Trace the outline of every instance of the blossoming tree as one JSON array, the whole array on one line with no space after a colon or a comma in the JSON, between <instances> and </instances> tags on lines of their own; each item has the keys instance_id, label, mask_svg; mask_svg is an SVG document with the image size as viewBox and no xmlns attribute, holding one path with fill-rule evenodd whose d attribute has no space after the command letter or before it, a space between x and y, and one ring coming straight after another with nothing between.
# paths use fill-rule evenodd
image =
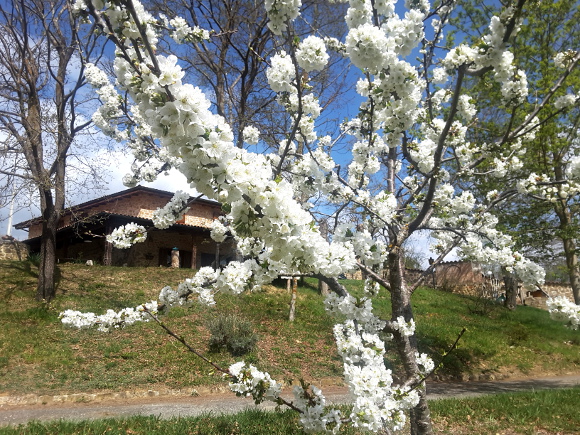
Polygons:
<instances>
[{"instance_id":1,"label":"blossoming tree","mask_svg":"<svg viewBox=\"0 0 580 435\"><path fill-rule=\"evenodd\" d=\"M200 302L213 305L215 292L247 292L282 275L301 273L324 279L332 291L325 301L327 310L347 319L334 327L338 351L344 362L345 379L355 399L349 415L327 408L322 390L305 384L295 387L293 400L282 398L280 384L257 368L240 361L226 370L233 392L252 396L256 403L269 399L298 411L304 430L336 432L342 424L389 433L403 428L408 414L412 433L432 434L424 380L434 365L428 356L418 353L411 297L422 281L406 282L401 246L415 233L429 229L436 239L437 263L453 249L474 261L499 263L530 283L543 280L543 271L511 248L511 241L495 228L496 221L488 209L503 198L500 191L481 204L462 186L485 160L493 143L470 143L465 137L476 121L476 110L463 88L465 77L480 77L498 82L505 104L517 104L526 98L526 74L513 67L508 43L517 31L523 0L493 17L488 30L476 47L460 45L448 51L438 47L454 4L444 0L431 5L425 0L406 1L404 7L393 0L351 0L345 19L350 31L343 41L316 35L294 38L292 22L300 16L300 0L265 0L269 28L287 44L268 60L267 80L293 122L277 154L255 154L235 146L230 126L211 110L210 104L200 89L182 81L184 74L175 57L156 54L159 33L167 31L177 40L194 45L212 35L179 19L158 20L133 0L78 0L75 8L99 25L116 47L114 86L99 69L87 65L87 79L94 84L104 104L94 119L103 129L119 139L129 141L137 153L148 153L147 147L156 147L161 164L178 168L199 192L220 202L227 217L215 223L212 235L218 241L231 233L245 261L232 262L220 270L204 268L174 289L165 286L157 301L100 316L70 311L62 313L62 322L74 326L107 329L150 318L172 306L190 304L197 295ZM322 118L320 105L308 82L308 73L325 67L330 49L349 57L358 80L356 88L360 103L357 117L344 122L341 131L334 135L321 134L316 127ZM510 171L532 134L530 117L510 131L510 148L494 159L497 170ZM356 269L362 270L367 278L364 297L354 298L336 277ZM144 239L144 228L131 226L119 229L113 239L121 246ZM157 212L159 222L176 219L186 205L183 195L177 195L167 207ZM372 298L383 291L389 294L393 311L388 319L373 314ZM396 384L384 361L387 346L399 354L403 369ZM331 243L320 234L312 214L321 203L328 218ZM260 140L260 131L248 125L243 138L249 144ZM347 210L358 214L356 224L344 218ZM335 151L349 145L349 155Z\"/></svg>"},{"instance_id":2,"label":"blossoming tree","mask_svg":"<svg viewBox=\"0 0 580 435\"><path fill-rule=\"evenodd\" d=\"M579 129L580 111L580 72L576 50L580 36L580 9L576 0L558 0L550 3L529 2L524 7L525 20L513 44L514 62L527 72L530 97L522 105L504 108L496 104L499 89L486 83L478 83L471 89L471 95L486 112L478 116L481 126L476 133L485 136L490 130L497 137L534 112L537 118L534 122L537 132L534 139L527 143L525 154L518 156L520 163L515 176L521 180L513 190L510 198L494 210L503 228L507 228L518 246L527 253L553 269L559 259L565 259L565 267L575 302L580 305L580 275L576 245L579 233L578 218L580 185L577 177L568 170L570 163L580 151ZM480 0L465 1L465 13L457 14L466 21L462 28L472 32L490 20L484 16L486 9ZM514 179L514 170L503 174L496 172L494 177L484 176L479 189L484 196L486 191L505 189L507 179ZM515 305L515 291L510 302L510 292L506 290L506 304ZM560 87L558 82L563 76L567 82Z\"/></svg>"}]
</instances>

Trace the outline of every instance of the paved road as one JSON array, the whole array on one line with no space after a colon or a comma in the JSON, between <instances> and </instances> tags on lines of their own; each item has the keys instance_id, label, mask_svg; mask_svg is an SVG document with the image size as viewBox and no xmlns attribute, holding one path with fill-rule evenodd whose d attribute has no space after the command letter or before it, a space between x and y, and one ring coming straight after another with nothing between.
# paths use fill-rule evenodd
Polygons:
<instances>
[{"instance_id":1,"label":"paved road","mask_svg":"<svg viewBox=\"0 0 580 435\"><path fill-rule=\"evenodd\" d=\"M217 413L235 413L247 408L256 408L251 399L240 399L229 393L209 394L197 397L174 397L170 396L145 399L91 403L76 403L41 405L0 405L0 426L15 425L35 420L46 421L62 419L76 421L107 418L126 417L136 415L153 415L162 418L193 416L208 412ZM549 378L484 382L456 383L428 383L428 395L431 400L450 397L463 397L529 390L551 389L580 386L580 376L563 376ZM334 386L323 388L329 403L347 403L349 398L346 388ZM273 409L274 407L267 404L263 404L257 407L263 409Z\"/></svg>"}]
</instances>

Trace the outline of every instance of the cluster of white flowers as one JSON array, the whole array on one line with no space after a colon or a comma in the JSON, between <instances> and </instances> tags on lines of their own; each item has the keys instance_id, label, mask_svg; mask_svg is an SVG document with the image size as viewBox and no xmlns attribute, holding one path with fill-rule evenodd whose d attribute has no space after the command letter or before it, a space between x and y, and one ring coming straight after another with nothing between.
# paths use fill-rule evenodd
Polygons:
<instances>
[{"instance_id":1,"label":"cluster of white flowers","mask_svg":"<svg viewBox=\"0 0 580 435\"><path fill-rule=\"evenodd\" d=\"M576 330L580 329L580 306L563 296L559 296L555 298L549 298L546 302L551 318L558 321L564 322L569 329Z\"/></svg>"},{"instance_id":2,"label":"cluster of white flowers","mask_svg":"<svg viewBox=\"0 0 580 435\"><path fill-rule=\"evenodd\" d=\"M145 242L147 237L147 228L132 222L115 229L106 237L107 242L112 243L115 248L122 249L126 249L132 246L133 244Z\"/></svg>"},{"instance_id":3,"label":"cluster of white flowers","mask_svg":"<svg viewBox=\"0 0 580 435\"><path fill-rule=\"evenodd\" d=\"M421 368L421 372L422 376L426 376L431 373L435 369L435 365L434 362L427 354L423 353L419 354L420 353L416 353L416 360L419 367Z\"/></svg>"},{"instance_id":4,"label":"cluster of white flowers","mask_svg":"<svg viewBox=\"0 0 580 435\"><path fill-rule=\"evenodd\" d=\"M344 361L345 379L355 398L355 403L350 418L355 426L374 431L387 427L393 430L399 430L405 425L405 415L403 410L412 408L418 401L418 394L413 391L403 391L393 385L392 373L384 365L385 344L384 339L379 338L378 334L387 325L372 313L371 299L365 298L358 300L351 296L341 297L331 294L324 301L329 312L348 317L344 323L335 325L334 330L338 351ZM392 326L406 336L414 334L414 321L406 322L402 316ZM433 362L425 355L421 355L418 363L424 368L423 374L433 370ZM378 288L368 280L365 284L365 293L370 296L375 295Z\"/></svg>"},{"instance_id":5,"label":"cluster of white flowers","mask_svg":"<svg viewBox=\"0 0 580 435\"><path fill-rule=\"evenodd\" d=\"M391 370L385 368L384 357L385 352L384 343L376 334L359 331L353 320L348 321L335 326L334 331L339 353L344 361L345 379L355 398L355 402L350 417L354 425L373 432L385 427L394 431L403 429L405 422L405 415L404 410L412 408L418 403L419 397L415 391L401 392L401 389L394 386Z\"/></svg>"},{"instance_id":6,"label":"cluster of white flowers","mask_svg":"<svg viewBox=\"0 0 580 435\"><path fill-rule=\"evenodd\" d=\"M567 170L567 175L571 178L575 179L576 180L580 180L580 156L575 156L570 159Z\"/></svg>"},{"instance_id":7,"label":"cluster of white flowers","mask_svg":"<svg viewBox=\"0 0 580 435\"><path fill-rule=\"evenodd\" d=\"M442 63L448 74L462 65L477 68L493 67L494 77L501 85L501 93L507 103L521 103L527 95L527 79L524 71L515 69L513 65L514 55L507 50L507 45L503 41L506 29L506 21L511 18L512 11L508 8L507 13L492 18L489 28L489 33L482 38L477 49L472 48L463 44L451 50ZM437 80L443 80L442 72L437 71Z\"/></svg>"},{"instance_id":8,"label":"cluster of white flowers","mask_svg":"<svg viewBox=\"0 0 580 435\"><path fill-rule=\"evenodd\" d=\"M157 301L151 301L134 308L126 308L119 311L109 310L103 315L97 315L93 313L85 313L73 310L67 310L60 313L59 317L64 325L80 329L92 328L96 326L99 331L108 332L112 328L121 328L139 322L148 322L151 318L149 314L157 315L158 305Z\"/></svg>"},{"instance_id":9,"label":"cluster of white flowers","mask_svg":"<svg viewBox=\"0 0 580 435\"><path fill-rule=\"evenodd\" d=\"M189 201L189 195L182 191L176 191L172 199L164 207L153 212L152 220L155 227L161 229L165 229L174 224L178 220L180 220L189 208L186 207Z\"/></svg>"},{"instance_id":10,"label":"cluster of white flowers","mask_svg":"<svg viewBox=\"0 0 580 435\"><path fill-rule=\"evenodd\" d=\"M85 76L89 84L94 87L101 102L101 105L93 115L92 120L97 127L101 129L103 133L114 138L119 141L128 139L127 132L120 131L116 124L118 119L122 117L123 113L121 109L121 97L110 82L106 74L91 62L85 65Z\"/></svg>"},{"instance_id":11,"label":"cluster of white flowers","mask_svg":"<svg viewBox=\"0 0 580 435\"><path fill-rule=\"evenodd\" d=\"M572 50L568 50L566 51L557 53L554 59L554 63L556 67L563 69L568 68L568 67L572 62L574 58L578 53Z\"/></svg>"},{"instance_id":12,"label":"cluster of white flowers","mask_svg":"<svg viewBox=\"0 0 580 435\"><path fill-rule=\"evenodd\" d=\"M185 19L180 17L176 17L167 23L173 28L170 33L172 38L178 43L187 42L198 42L210 39L210 33L206 30L200 28L196 26L193 28L188 25Z\"/></svg>"},{"instance_id":13,"label":"cluster of white flowers","mask_svg":"<svg viewBox=\"0 0 580 435\"><path fill-rule=\"evenodd\" d=\"M567 200L572 198L580 192L580 172L576 171L577 162L580 161L577 157L572 157L568 164L567 173L568 178L565 182L552 183L549 176L545 174L541 174L531 173L526 179L522 179L517 182L517 189L519 193L532 194L552 203L563 200Z\"/></svg>"},{"instance_id":14,"label":"cluster of white flowers","mask_svg":"<svg viewBox=\"0 0 580 435\"><path fill-rule=\"evenodd\" d=\"M310 35L300 43L298 50L296 51L296 55L299 66L308 72L316 70L322 70L328 62L329 56L326 51L326 47L323 39L313 35Z\"/></svg>"},{"instance_id":15,"label":"cluster of white flowers","mask_svg":"<svg viewBox=\"0 0 580 435\"><path fill-rule=\"evenodd\" d=\"M87 81L92 86L97 89L110 84L109 78L108 78L107 74L91 63L85 63L85 70L84 74Z\"/></svg>"},{"instance_id":16,"label":"cluster of white flowers","mask_svg":"<svg viewBox=\"0 0 580 435\"><path fill-rule=\"evenodd\" d=\"M424 13L417 9L412 9L405 13L404 19L394 16L386 22L384 28L387 33L393 37L394 41L394 46L397 53L402 56L408 56L411 52L424 37L423 26Z\"/></svg>"},{"instance_id":17,"label":"cluster of white flowers","mask_svg":"<svg viewBox=\"0 0 580 435\"><path fill-rule=\"evenodd\" d=\"M325 299L325 307L328 312L335 315L339 314L345 316L350 319L357 322L361 325L365 325L365 330L375 332L380 331L385 325L385 323L376 317L372 312L372 300L368 298L357 299L350 295L346 297L341 297L331 292Z\"/></svg>"},{"instance_id":18,"label":"cluster of white flowers","mask_svg":"<svg viewBox=\"0 0 580 435\"><path fill-rule=\"evenodd\" d=\"M220 219L217 219L212 222L210 235L212 239L218 243L222 243L226 238L228 231L229 233L229 228L223 224Z\"/></svg>"},{"instance_id":19,"label":"cluster of white flowers","mask_svg":"<svg viewBox=\"0 0 580 435\"><path fill-rule=\"evenodd\" d=\"M400 316L398 317L397 317L396 321L393 326L394 326L397 331L404 336L410 336L414 335L415 331L415 323L413 319L406 321L404 317Z\"/></svg>"},{"instance_id":20,"label":"cluster of white flowers","mask_svg":"<svg viewBox=\"0 0 580 435\"><path fill-rule=\"evenodd\" d=\"M372 73L378 73L392 58L392 53L384 49L388 46L389 42L383 30L371 24L367 23L351 29L348 34L346 40L346 52L354 65L363 70L367 70Z\"/></svg>"},{"instance_id":21,"label":"cluster of white flowers","mask_svg":"<svg viewBox=\"0 0 580 435\"><path fill-rule=\"evenodd\" d=\"M574 106L576 103L577 105L578 98L577 96L571 93L557 97L555 101L554 102L554 107L558 110L563 109Z\"/></svg>"},{"instance_id":22,"label":"cluster of white flowers","mask_svg":"<svg viewBox=\"0 0 580 435\"><path fill-rule=\"evenodd\" d=\"M297 385L293 387L294 405L303 411L300 416L300 422L305 432L309 433L320 432L335 434L339 432L342 423L340 411L335 409L326 410L326 400L320 389L314 386L310 386L306 388L302 385Z\"/></svg>"},{"instance_id":23,"label":"cluster of white flowers","mask_svg":"<svg viewBox=\"0 0 580 435\"><path fill-rule=\"evenodd\" d=\"M285 31L287 27L287 22L294 19L298 16L301 5L301 0L265 0L265 7L269 20L268 25L269 29L276 35L281 35L283 31Z\"/></svg>"},{"instance_id":24,"label":"cluster of white flowers","mask_svg":"<svg viewBox=\"0 0 580 435\"><path fill-rule=\"evenodd\" d=\"M295 79L296 70L291 58L285 51L281 51L270 59L271 66L268 68L267 73L268 82L272 90L276 92L294 92L295 86L293 83Z\"/></svg>"},{"instance_id":25,"label":"cluster of white flowers","mask_svg":"<svg viewBox=\"0 0 580 435\"><path fill-rule=\"evenodd\" d=\"M251 145L255 145L258 143L260 135L260 131L254 126L246 126L243 131L243 139L247 144Z\"/></svg>"},{"instance_id":26,"label":"cluster of white flowers","mask_svg":"<svg viewBox=\"0 0 580 435\"><path fill-rule=\"evenodd\" d=\"M230 389L239 396L252 397L257 405L265 400L276 401L280 395L281 391L281 384L272 379L268 373L261 372L251 364L248 365L242 361L234 364L229 367L229 372L233 379L229 384Z\"/></svg>"}]
</instances>

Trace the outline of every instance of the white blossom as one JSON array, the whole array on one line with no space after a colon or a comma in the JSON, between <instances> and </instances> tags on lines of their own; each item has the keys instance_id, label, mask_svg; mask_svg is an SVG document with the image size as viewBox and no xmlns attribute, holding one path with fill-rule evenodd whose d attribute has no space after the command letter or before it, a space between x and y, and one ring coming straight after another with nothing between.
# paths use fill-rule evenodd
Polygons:
<instances>
[{"instance_id":1,"label":"white blossom","mask_svg":"<svg viewBox=\"0 0 580 435\"><path fill-rule=\"evenodd\" d=\"M574 105L576 103L577 99L576 95L572 94L565 94L567 95L558 96L554 102L554 107L558 110L570 107Z\"/></svg>"},{"instance_id":2,"label":"white blossom","mask_svg":"<svg viewBox=\"0 0 580 435\"><path fill-rule=\"evenodd\" d=\"M155 227L161 229L166 229L177 221L181 219L188 209L186 206L189 201L189 195L182 191L177 191L172 198L169 203L162 208L155 211L152 218Z\"/></svg>"},{"instance_id":3,"label":"white blossom","mask_svg":"<svg viewBox=\"0 0 580 435\"><path fill-rule=\"evenodd\" d=\"M575 304L564 296L557 296L559 297L547 299L546 304L549 312L552 319L559 321L564 322L567 327L573 330L578 330L580 327L580 306Z\"/></svg>"},{"instance_id":4,"label":"white blossom","mask_svg":"<svg viewBox=\"0 0 580 435\"><path fill-rule=\"evenodd\" d=\"M145 241L147 237L147 230L142 226L132 222L115 229L106 237L107 242L112 243L115 248L122 249L126 249L137 243L141 243Z\"/></svg>"},{"instance_id":5,"label":"white blossom","mask_svg":"<svg viewBox=\"0 0 580 435\"><path fill-rule=\"evenodd\" d=\"M256 127L252 126L246 126L243 131L243 140L250 145L255 145L259 142L260 132Z\"/></svg>"},{"instance_id":6,"label":"white blossom","mask_svg":"<svg viewBox=\"0 0 580 435\"><path fill-rule=\"evenodd\" d=\"M301 6L301 0L266 0L265 5L266 11L270 20L267 25L274 34L279 35L287 28L286 21L295 19L299 14L299 10Z\"/></svg>"},{"instance_id":7,"label":"white blossom","mask_svg":"<svg viewBox=\"0 0 580 435\"><path fill-rule=\"evenodd\" d=\"M313 35L310 35L300 43L296 55L299 66L308 72L316 70L322 70L327 63L329 58L329 56L326 51L326 47L322 39Z\"/></svg>"}]
</instances>

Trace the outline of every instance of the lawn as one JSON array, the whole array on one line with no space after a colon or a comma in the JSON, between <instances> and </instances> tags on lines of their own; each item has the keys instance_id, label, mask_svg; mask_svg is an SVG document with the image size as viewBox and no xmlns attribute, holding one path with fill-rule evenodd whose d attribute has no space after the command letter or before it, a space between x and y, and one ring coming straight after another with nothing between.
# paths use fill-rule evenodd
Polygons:
<instances>
[{"instance_id":1,"label":"lawn","mask_svg":"<svg viewBox=\"0 0 580 435\"><path fill-rule=\"evenodd\" d=\"M60 265L57 297L48 308L34 301L36 268L28 262L1 261L0 266L0 297L3 303L0 308L0 392L17 395L29 393L48 394L110 390L180 388L223 384L222 378L151 322L107 333L90 330L69 330L60 324L58 314L66 308L102 313L108 308L118 309L155 299L162 286L174 285L191 274L190 270L175 270L163 268L121 268L72 264ZM467 330L456 350L445 359L439 376L452 379L580 373L580 339L578 334L551 320L545 311L521 306L513 313L499 306L486 316L472 314L469 308L474 302L469 298L429 289L420 289L413 298L421 350L430 353L437 362L465 326ZM176 309L163 319L165 323L198 350L208 352L209 333L206 322L219 314L235 314L250 321L259 337L257 349L242 357L281 380L296 379L300 376L315 382L320 380L340 382L342 364L336 353L332 332L333 319L326 314L314 280L307 280L299 289L296 322L287 322L289 297L284 285L267 287L261 291L236 297L220 294L216 307L194 306L188 309ZM224 351L207 354L211 360L225 367L238 359ZM375 309L388 314L388 293L377 299ZM355 293L361 293L361 283L357 281L343 281Z\"/></svg>"}]
</instances>

